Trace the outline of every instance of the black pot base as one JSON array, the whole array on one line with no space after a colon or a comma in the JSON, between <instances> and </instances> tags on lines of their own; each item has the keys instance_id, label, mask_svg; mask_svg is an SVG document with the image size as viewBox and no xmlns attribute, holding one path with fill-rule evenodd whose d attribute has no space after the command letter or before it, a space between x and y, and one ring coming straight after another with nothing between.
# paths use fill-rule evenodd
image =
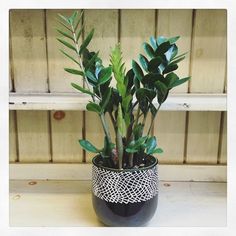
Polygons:
<instances>
[{"instance_id":1,"label":"black pot base","mask_svg":"<svg viewBox=\"0 0 236 236\"><path fill-rule=\"evenodd\" d=\"M135 203L127 203L129 204L121 203L117 203L107 202L99 198L92 194L93 207L100 221L104 224L108 226L128 226L132 227L143 226L147 224L151 219L155 213L157 207L158 199L158 194L149 200Z\"/></svg>"}]
</instances>

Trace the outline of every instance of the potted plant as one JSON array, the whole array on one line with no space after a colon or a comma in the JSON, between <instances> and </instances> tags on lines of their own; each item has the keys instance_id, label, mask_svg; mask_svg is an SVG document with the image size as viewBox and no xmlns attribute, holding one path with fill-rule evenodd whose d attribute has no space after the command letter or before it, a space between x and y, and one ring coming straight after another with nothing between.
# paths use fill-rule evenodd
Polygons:
<instances>
[{"instance_id":1,"label":"potted plant","mask_svg":"<svg viewBox=\"0 0 236 236\"><path fill-rule=\"evenodd\" d=\"M104 148L98 148L87 140L79 140L80 144L85 150L96 154L92 161L92 188L93 204L96 214L103 223L110 226L140 226L146 224L153 216L157 207L158 193L158 175L157 166L158 162L156 155L162 153L162 149L158 147L156 137L151 134L154 121L161 106L166 100L171 89L188 81L190 77L180 79L174 72L178 67L178 63L185 58L185 54L179 55L176 43L180 36L170 38L160 37L150 37L150 43L143 44L146 56L139 54L139 63L133 60L131 69L126 72L125 65L122 61L122 52L119 44L114 46L110 55L110 65L104 66L98 52L89 51L88 46L93 38L94 30L93 28L80 45L79 42L83 29L80 25L83 13L74 12L70 17L59 15L59 22L64 29L56 29L63 38L57 38L59 42L68 48L70 52L60 50L63 54L75 63L76 68L64 68L67 72L79 76L84 81L84 88L75 83L70 84L80 92L88 95L92 98L85 108L90 112L94 112L99 116L104 132ZM116 88L110 85L112 78L116 80ZM145 122L149 112L151 116L151 123ZM115 138L113 141L110 129L114 129ZM109 127L107 118L111 119L112 127ZM144 126L148 127L146 134L144 130Z\"/></svg>"}]
</instances>

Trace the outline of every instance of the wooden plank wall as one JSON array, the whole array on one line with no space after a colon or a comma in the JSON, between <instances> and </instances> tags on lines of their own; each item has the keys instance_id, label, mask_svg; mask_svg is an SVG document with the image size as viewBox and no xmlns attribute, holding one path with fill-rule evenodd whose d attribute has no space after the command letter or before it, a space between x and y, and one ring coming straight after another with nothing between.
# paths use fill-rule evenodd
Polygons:
<instances>
[{"instance_id":1,"label":"wooden plank wall","mask_svg":"<svg viewBox=\"0 0 236 236\"><path fill-rule=\"evenodd\" d=\"M83 37L94 27L95 33L90 49L99 51L105 65L109 65L109 56L110 50L117 42L121 42L124 60L128 70L130 66L131 59L137 59L139 52L143 53L142 42L147 41L151 35L181 36L178 46L180 52L190 51L187 58L181 65L177 72L181 76L191 75L192 79L189 84L184 84L171 92L176 93L226 93L226 10L157 10L153 9L145 10L92 10L85 10L83 20L85 27ZM58 50L61 46L56 40L57 34L55 30L57 23L55 19L58 12L70 15L73 10L57 10L10 10L10 92L52 92L76 92L70 86L71 81L75 81L81 84L80 77L76 78L64 72L63 68L73 66ZM78 139L85 137L99 147L103 145L103 131L98 117L91 113L82 111L10 111L10 162L30 162L34 163L43 162L91 162L92 154L83 152L78 143ZM167 112L162 111L158 115L154 125L153 132L157 137L160 147L164 148L164 153L159 156L160 163L170 163L227 164L227 112Z\"/></svg>"}]
</instances>

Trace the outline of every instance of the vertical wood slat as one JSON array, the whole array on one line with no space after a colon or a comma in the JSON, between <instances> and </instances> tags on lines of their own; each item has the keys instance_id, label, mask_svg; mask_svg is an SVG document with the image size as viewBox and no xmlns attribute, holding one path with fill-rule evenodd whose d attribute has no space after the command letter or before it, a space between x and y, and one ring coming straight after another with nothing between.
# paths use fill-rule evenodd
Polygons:
<instances>
[{"instance_id":1,"label":"vertical wood slat","mask_svg":"<svg viewBox=\"0 0 236 236\"><path fill-rule=\"evenodd\" d=\"M94 36L91 43L88 48L91 50L99 51L99 55L103 61L104 66L108 66L110 58L109 58L111 47L113 48L118 41L118 10L94 10L85 10L84 17L85 33L85 37L90 32L92 28L95 28ZM85 123L86 139L90 141L97 147L100 148L104 145L104 132L102 128L101 122L99 118L96 113L90 112L85 112ZM86 152L86 161L90 163L94 154L92 153ZM112 135L113 132L113 128L112 130L111 122L109 124L110 129ZM113 86L115 86L115 81L112 81ZM106 117L108 122L110 117Z\"/></svg>"},{"instance_id":2,"label":"vertical wood slat","mask_svg":"<svg viewBox=\"0 0 236 236\"><path fill-rule=\"evenodd\" d=\"M159 157L159 163L183 163L184 159L185 130L186 116L186 112L179 112L173 111L171 112L159 112L155 121L154 126L154 135L156 135L159 146L165 151ZM179 49L179 54L186 52L189 52L184 61L180 62L180 68L175 72L180 78L189 76L190 50L191 44L192 22L192 10L158 10L157 25L157 36L173 37L179 35L180 37L179 41L177 41L177 45ZM187 83L186 83L170 91L172 93L187 92L188 87Z\"/></svg>"},{"instance_id":3,"label":"vertical wood slat","mask_svg":"<svg viewBox=\"0 0 236 236\"><path fill-rule=\"evenodd\" d=\"M44 10L11 10L10 15L10 23L12 46L12 59L14 63L14 69L13 67L15 90L17 92L47 92L48 87L47 82L47 70L46 45L44 23ZM49 131L48 122L48 113L45 111L31 112L33 111L17 111L17 120L19 151L19 162L48 162L50 158Z\"/></svg>"},{"instance_id":4,"label":"vertical wood slat","mask_svg":"<svg viewBox=\"0 0 236 236\"><path fill-rule=\"evenodd\" d=\"M224 89L226 54L226 10L196 10L194 26L194 31L193 38L191 74L192 78L190 82L190 92L211 93L222 93ZM189 119L187 149L187 163L207 163L216 164L217 160L218 144L220 128L220 112L189 112Z\"/></svg>"},{"instance_id":5,"label":"vertical wood slat","mask_svg":"<svg viewBox=\"0 0 236 236\"><path fill-rule=\"evenodd\" d=\"M16 139L16 135L15 118L15 111L9 111L9 158L10 162L14 162L17 161L17 150Z\"/></svg>"},{"instance_id":6,"label":"vertical wood slat","mask_svg":"<svg viewBox=\"0 0 236 236\"><path fill-rule=\"evenodd\" d=\"M125 64L126 64L127 70L131 68L131 63L132 59L138 61L138 56L141 52L143 55L144 51L142 45L144 41L148 41L150 36L155 34L155 10L135 10L121 10L121 21L120 19L121 24L120 29L121 29L120 34L121 48L123 52L123 56Z\"/></svg>"},{"instance_id":7,"label":"vertical wood slat","mask_svg":"<svg viewBox=\"0 0 236 236\"><path fill-rule=\"evenodd\" d=\"M227 112L224 112L223 117L223 123L222 138L220 146L221 144L220 154L219 152L220 156L220 161L219 159L220 164L227 164Z\"/></svg>"},{"instance_id":8,"label":"vertical wood slat","mask_svg":"<svg viewBox=\"0 0 236 236\"><path fill-rule=\"evenodd\" d=\"M78 92L69 84L72 82L82 85L83 83L81 76L72 75L64 71L64 67L71 68L75 68L79 69L77 64L76 64L62 54L59 50L60 48L64 50L71 55L75 55L75 54L59 43L56 38L61 38L59 34L55 29L58 28L64 30L57 21L58 16L56 15L59 13L63 15L70 16L73 12L73 10L46 10L46 20L48 55L48 66L49 84L50 92ZM56 111L50 111L51 119L51 128L52 156L52 162L82 162L83 156L82 149L77 140L82 138L83 116L82 117L83 111L62 111L65 113L65 117L60 120L55 119L54 116Z\"/></svg>"}]
</instances>

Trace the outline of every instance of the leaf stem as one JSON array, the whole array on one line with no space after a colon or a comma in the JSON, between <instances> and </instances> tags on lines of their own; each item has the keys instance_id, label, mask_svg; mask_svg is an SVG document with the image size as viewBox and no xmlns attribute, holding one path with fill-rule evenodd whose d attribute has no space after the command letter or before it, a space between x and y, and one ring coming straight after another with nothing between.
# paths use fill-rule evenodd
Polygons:
<instances>
[{"instance_id":1,"label":"leaf stem","mask_svg":"<svg viewBox=\"0 0 236 236\"><path fill-rule=\"evenodd\" d=\"M162 104L163 103L160 103L154 115L152 115L151 123L148 131L147 136L148 136L151 131L154 124L154 121L157 114Z\"/></svg>"}]
</instances>

